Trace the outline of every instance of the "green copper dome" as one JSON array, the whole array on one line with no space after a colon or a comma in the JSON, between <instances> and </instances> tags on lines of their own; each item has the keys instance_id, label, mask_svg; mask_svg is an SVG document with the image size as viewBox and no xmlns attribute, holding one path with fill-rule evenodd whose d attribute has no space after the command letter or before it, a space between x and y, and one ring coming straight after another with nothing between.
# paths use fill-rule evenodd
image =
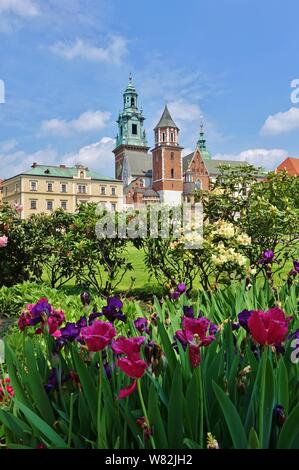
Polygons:
<instances>
[{"instance_id":1,"label":"green copper dome","mask_svg":"<svg viewBox=\"0 0 299 470\"><path fill-rule=\"evenodd\" d=\"M116 140L116 148L122 145L141 147L147 148L147 141L145 131L143 128L143 124L145 119L142 112L142 109L138 110L138 94L132 81L132 77L130 73L129 82L123 94L123 111L120 113L117 121L119 130Z\"/></svg>"},{"instance_id":2,"label":"green copper dome","mask_svg":"<svg viewBox=\"0 0 299 470\"><path fill-rule=\"evenodd\" d=\"M204 160L211 160L212 158L212 157L208 149L207 148L206 143L205 132L204 134L203 124L201 124L200 136L199 139L197 143L197 147L199 148L201 155Z\"/></svg>"}]
</instances>

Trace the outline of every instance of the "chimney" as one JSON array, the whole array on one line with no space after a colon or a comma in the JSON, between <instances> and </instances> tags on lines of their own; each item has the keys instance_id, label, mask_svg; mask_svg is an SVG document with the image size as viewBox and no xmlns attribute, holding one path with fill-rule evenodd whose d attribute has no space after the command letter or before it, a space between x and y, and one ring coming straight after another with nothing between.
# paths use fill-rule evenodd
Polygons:
<instances>
[{"instance_id":1,"label":"chimney","mask_svg":"<svg viewBox=\"0 0 299 470\"><path fill-rule=\"evenodd\" d=\"M65 169L66 167L66 165L62 164L60 164L60 168Z\"/></svg>"},{"instance_id":2,"label":"chimney","mask_svg":"<svg viewBox=\"0 0 299 470\"><path fill-rule=\"evenodd\" d=\"M38 167L37 166L37 162L34 162L31 167L34 168Z\"/></svg>"}]
</instances>

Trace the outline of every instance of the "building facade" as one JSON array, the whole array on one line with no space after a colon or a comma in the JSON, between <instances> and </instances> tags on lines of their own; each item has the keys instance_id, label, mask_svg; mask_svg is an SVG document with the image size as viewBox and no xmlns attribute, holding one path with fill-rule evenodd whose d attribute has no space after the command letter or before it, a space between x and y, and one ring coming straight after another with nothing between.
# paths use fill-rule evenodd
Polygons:
<instances>
[{"instance_id":1,"label":"building facade","mask_svg":"<svg viewBox=\"0 0 299 470\"><path fill-rule=\"evenodd\" d=\"M194 190L198 189L209 190L212 184L220 173L220 165L227 164L234 166L247 165L246 162L219 160L213 159L207 147L203 125L201 125L199 138L192 153L182 157L183 148L180 144L180 130L172 118L166 105L161 117L154 130L154 148L149 152L146 135L143 126L145 118L142 109L138 109L138 95L130 77L128 85L123 95L123 110L117 119L118 129L116 140L116 147L113 152L115 156L115 177L123 182L124 190L124 204L128 206L137 206L150 203L166 203L172 205L193 201Z\"/></svg>"},{"instance_id":2,"label":"building facade","mask_svg":"<svg viewBox=\"0 0 299 470\"><path fill-rule=\"evenodd\" d=\"M78 205L90 202L101 203L109 210L121 210L123 206L123 185L120 181L101 176L82 165L76 165L75 167L38 165L35 162L28 171L4 181L3 186L3 202L12 205L16 203L23 205L22 218L28 218L33 214L44 213L48 214L59 208L72 213L75 212Z\"/></svg>"}]
</instances>

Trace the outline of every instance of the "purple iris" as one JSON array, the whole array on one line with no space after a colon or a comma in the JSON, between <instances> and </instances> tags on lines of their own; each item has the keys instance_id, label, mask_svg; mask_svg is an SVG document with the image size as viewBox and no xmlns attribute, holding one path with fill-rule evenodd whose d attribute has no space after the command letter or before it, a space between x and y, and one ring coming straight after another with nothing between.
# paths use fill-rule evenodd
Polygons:
<instances>
[{"instance_id":1,"label":"purple iris","mask_svg":"<svg viewBox=\"0 0 299 470\"><path fill-rule=\"evenodd\" d=\"M249 331L248 324L248 322L253 312L253 311L244 310L238 314L238 318L240 326L241 326L248 331Z\"/></svg>"},{"instance_id":2,"label":"purple iris","mask_svg":"<svg viewBox=\"0 0 299 470\"><path fill-rule=\"evenodd\" d=\"M218 326L215 324L214 323L210 323L209 334L211 335L215 335L218 331Z\"/></svg>"},{"instance_id":3,"label":"purple iris","mask_svg":"<svg viewBox=\"0 0 299 470\"><path fill-rule=\"evenodd\" d=\"M60 371L56 368L53 368L50 373L47 384L44 385L44 386L46 393L50 393L53 390L59 390L59 382L62 384L71 379L69 375L65 375L63 371L64 370Z\"/></svg>"},{"instance_id":4,"label":"purple iris","mask_svg":"<svg viewBox=\"0 0 299 470\"><path fill-rule=\"evenodd\" d=\"M194 318L194 310L192 306L184 306L183 308L184 316L191 318Z\"/></svg>"},{"instance_id":5,"label":"purple iris","mask_svg":"<svg viewBox=\"0 0 299 470\"><path fill-rule=\"evenodd\" d=\"M275 406L273 410L273 417L276 423L279 427L282 427L284 423L286 418L286 414L285 409L283 406L278 404L278 405Z\"/></svg>"},{"instance_id":6,"label":"purple iris","mask_svg":"<svg viewBox=\"0 0 299 470\"><path fill-rule=\"evenodd\" d=\"M299 272L299 261L295 260L293 262L293 266L294 266L292 270L289 272L289 276L291 276L296 277Z\"/></svg>"},{"instance_id":7,"label":"purple iris","mask_svg":"<svg viewBox=\"0 0 299 470\"><path fill-rule=\"evenodd\" d=\"M240 329L240 324L237 322L233 322L232 325L232 331L236 331Z\"/></svg>"},{"instance_id":8,"label":"purple iris","mask_svg":"<svg viewBox=\"0 0 299 470\"><path fill-rule=\"evenodd\" d=\"M142 316L134 321L135 328L141 333L145 333L150 334L150 330L148 327L148 320Z\"/></svg>"},{"instance_id":9,"label":"purple iris","mask_svg":"<svg viewBox=\"0 0 299 470\"><path fill-rule=\"evenodd\" d=\"M179 283L177 286L176 290L181 294L183 294L186 290L186 285L183 283Z\"/></svg>"},{"instance_id":10,"label":"purple iris","mask_svg":"<svg viewBox=\"0 0 299 470\"><path fill-rule=\"evenodd\" d=\"M30 325L34 326L41 322L44 316L48 317L51 313L52 309L52 306L48 303L48 299L44 298L41 298L32 308L30 314L31 312L31 319L29 322Z\"/></svg>"},{"instance_id":11,"label":"purple iris","mask_svg":"<svg viewBox=\"0 0 299 470\"><path fill-rule=\"evenodd\" d=\"M107 306L103 307L102 311L105 317L112 323L114 323L114 321L119 320L123 322L126 322L126 317L121 310L123 306L123 304L119 298L117 297L110 297L107 302Z\"/></svg>"},{"instance_id":12,"label":"purple iris","mask_svg":"<svg viewBox=\"0 0 299 470\"><path fill-rule=\"evenodd\" d=\"M273 251L271 250L265 250L262 255L262 257L259 262L261 264L269 264L273 263L275 255Z\"/></svg>"},{"instance_id":13,"label":"purple iris","mask_svg":"<svg viewBox=\"0 0 299 470\"><path fill-rule=\"evenodd\" d=\"M173 300L177 300L182 294L186 292L186 285L183 283L179 283L177 286L175 291L171 293L171 297Z\"/></svg>"},{"instance_id":14,"label":"purple iris","mask_svg":"<svg viewBox=\"0 0 299 470\"><path fill-rule=\"evenodd\" d=\"M295 332L291 333L288 337L289 340L295 339L299 339L299 330L298 328Z\"/></svg>"}]
</instances>

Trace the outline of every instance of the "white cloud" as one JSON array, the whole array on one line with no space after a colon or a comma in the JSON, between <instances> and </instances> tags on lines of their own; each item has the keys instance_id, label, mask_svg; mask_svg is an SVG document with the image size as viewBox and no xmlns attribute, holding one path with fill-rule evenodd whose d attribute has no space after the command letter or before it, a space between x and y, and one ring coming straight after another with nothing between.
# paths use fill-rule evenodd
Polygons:
<instances>
[{"instance_id":1,"label":"white cloud","mask_svg":"<svg viewBox=\"0 0 299 470\"><path fill-rule=\"evenodd\" d=\"M29 169L33 162L36 162L40 164L57 164L58 158L58 154L54 149L50 148L46 148L32 153L27 153L24 151L20 150L13 152L0 152L1 170L0 178L9 178Z\"/></svg>"},{"instance_id":2,"label":"white cloud","mask_svg":"<svg viewBox=\"0 0 299 470\"><path fill-rule=\"evenodd\" d=\"M2 147L0 147L0 154L1 168L0 179L12 177L29 169L34 161L39 164L57 165L62 164L69 166L73 166L78 163L84 164L92 170L97 171L105 176L114 177L114 156L112 152L115 145L115 140L109 137L103 137L100 141L83 147L76 152L63 155L59 155L56 150L50 147L30 153L20 150L4 152Z\"/></svg>"},{"instance_id":3,"label":"white cloud","mask_svg":"<svg viewBox=\"0 0 299 470\"><path fill-rule=\"evenodd\" d=\"M169 102L168 107L171 114L174 120L193 121L200 121L201 115L202 114L199 106L186 101L186 100L181 99L179 100Z\"/></svg>"},{"instance_id":4,"label":"white cloud","mask_svg":"<svg viewBox=\"0 0 299 470\"><path fill-rule=\"evenodd\" d=\"M100 130L106 127L108 122L111 117L111 113L106 111L101 111L88 111L83 113L76 119L69 121L57 119L54 119L43 121L41 126L41 130L46 133L54 135L67 136L74 132L91 132Z\"/></svg>"},{"instance_id":5,"label":"white cloud","mask_svg":"<svg viewBox=\"0 0 299 470\"><path fill-rule=\"evenodd\" d=\"M288 153L285 149L249 149L236 154L221 154L219 153L213 156L213 159L219 159L239 161L246 161L251 164L262 167L268 170L273 170L287 157Z\"/></svg>"},{"instance_id":6,"label":"white cloud","mask_svg":"<svg viewBox=\"0 0 299 470\"><path fill-rule=\"evenodd\" d=\"M31 0L0 0L0 12L2 13L6 13L13 14L24 17L30 17L35 16L39 14L39 10L36 4L36 3Z\"/></svg>"},{"instance_id":7,"label":"white cloud","mask_svg":"<svg viewBox=\"0 0 299 470\"><path fill-rule=\"evenodd\" d=\"M5 153L9 152L15 148L17 146L18 142L15 140L8 140L10 141L6 141L0 142L0 153Z\"/></svg>"},{"instance_id":8,"label":"white cloud","mask_svg":"<svg viewBox=\"0 0 299 470\"><path fill-rule=\"evenodd\" d=\"M100 141L86 146L81 148L77 153L69 154L64 156L63 160L67 165L72 166L79 163L83 164L87 166L91 169L99 172L107 176L114 176L114 156L112 152L115 145L115 140L109 137L103 137Z\"/></svg>"},{"instance_id":9,"label":"white cloud","mask_svg":"<svg viewBox=\"0 0 299 470\"><path fill-rule=\"evenodd\" d=\"M111 35L109 38L109 44L105 47L98 47L90 44L79 38L72 44L60 41L49 48L54 53L68 60L72 60L78 58L96 62L104 62L116 64L120 63L127 52L127 41L124 37L117 35Z\"/></svg>"},{"instance_id":10,"label":"white cloud","mask_svg":"<svg viewBox=\"0 0 299 470\"><path fill-rule=\"evenodd\" d=\"M288 132L299 129L299 108L292 107L288 111L284 112L280 112L276 114L269 116L266 120L261 130L261 135L276 135Z\"/></svg>"}]
</instances>

